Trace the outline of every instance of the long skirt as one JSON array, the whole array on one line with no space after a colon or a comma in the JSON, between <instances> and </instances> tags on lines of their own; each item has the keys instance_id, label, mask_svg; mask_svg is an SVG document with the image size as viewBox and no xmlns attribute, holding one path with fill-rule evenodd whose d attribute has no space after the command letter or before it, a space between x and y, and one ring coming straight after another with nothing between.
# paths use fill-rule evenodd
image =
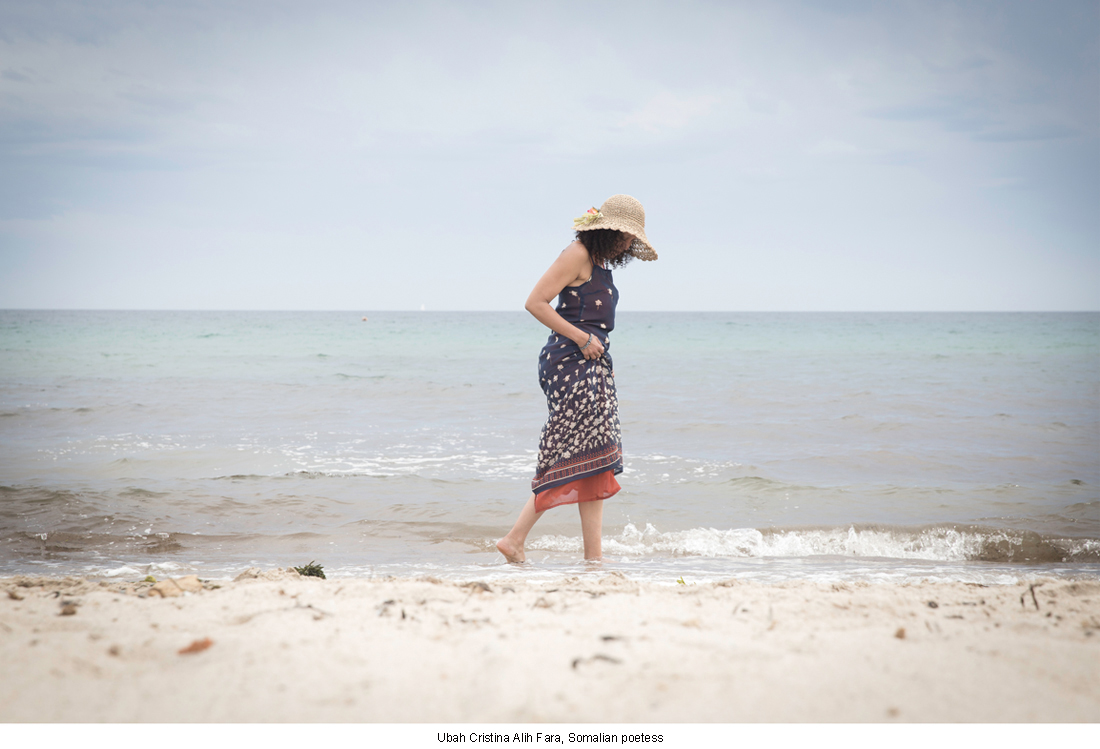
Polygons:
<instances>
[{"instance_id":1,"label":"long skirt","mask_svg":"<svg viewBox=\"0 0 1100 749\"><path fill-rule=\"evenodd\" d=\"M622 472L621 430L618 416L616 391L609 356L596 360L571 357L565 360L540 362L540 380L547 399L549 415L541 434L536 475L532 483L536 511L540 512L555 506L608 498L621 489L614 476Z\"/></svg>"}]
</instances>

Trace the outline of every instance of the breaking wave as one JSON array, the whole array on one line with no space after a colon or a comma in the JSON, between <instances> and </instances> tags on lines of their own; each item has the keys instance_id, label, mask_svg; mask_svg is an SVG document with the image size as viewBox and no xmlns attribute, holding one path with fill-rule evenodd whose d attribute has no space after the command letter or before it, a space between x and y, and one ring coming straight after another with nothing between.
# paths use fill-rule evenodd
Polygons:
<instances>
[{"instance_id":1,"label":"breaking wave","mask_svg":"<svg viewBox=\"0 0 1100 749\"><path fill-rule=\"evenodd\" d=\"M662 532L649 523L640 529L629 522L618 537L604 537L604 552L611 556L641 557L645 556L754 558L834 556L958 562L967 561L1030 564L1100 562L1100 539L1050 537L1035 532L956 525L928 526L915 528L853 525L843 527L757 530L752 528L720 530L709 528ZM552 535L530 540L528 548L552 551L576 551L581 549L581 538Z\"/></svg>"}]
</instances>

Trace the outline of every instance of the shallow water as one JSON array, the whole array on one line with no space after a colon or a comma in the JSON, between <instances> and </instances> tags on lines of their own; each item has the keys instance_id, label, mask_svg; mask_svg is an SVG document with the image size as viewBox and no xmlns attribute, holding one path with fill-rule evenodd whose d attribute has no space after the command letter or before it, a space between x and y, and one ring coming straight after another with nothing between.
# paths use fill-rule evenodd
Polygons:
<instances>
[{"instance_id":1,"label":"shallow water","mask_svg":"<svg viewBox=\"0 0 1100 749\"><path fill-rule=\"evenodd\" d=\"M447 577L528 576L583 571L576 510L560 507L543 517L529 541L531 564L520 570L503 564L491 543L507 530L527 495L545 408L534 367L545 329L524 313L320 313L3 311L0 319L0 571L135 575L157 570L228 577L244 567L321 562L330 574L428 574ZM605 505L605 569L663 581L739 576L757 579L955 579L996 582L1034 574L1100 576L1100 314L640 313L622 312L612 339L626 456L622 493Z\"/></svg>"}]
</instances>

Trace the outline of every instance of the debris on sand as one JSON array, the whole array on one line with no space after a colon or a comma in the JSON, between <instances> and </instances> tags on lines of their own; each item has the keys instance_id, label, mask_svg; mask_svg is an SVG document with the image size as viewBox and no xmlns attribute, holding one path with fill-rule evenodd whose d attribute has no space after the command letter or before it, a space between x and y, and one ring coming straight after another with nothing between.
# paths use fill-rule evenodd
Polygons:
<instances>
[{"instance_id":1,"label":"debris on sand","mask_svg":"<svg viewBox=\"0 0 1100 749\"><path fill-rule=\"evenodd\" d=\"M178 653L181 655L198 653L210 648L213 644L213 640L209 638L204 638L199 640L195 640L189 645L179 650Z\"/></svg>"},{"instance_id":2,"label":"debris on sand","mask_svg":"<svg viewBox=\"0 0 1100 749\"><path fill-rule=\"evenodd\" d=\"M322 579L326 579L322 566L317 564L313 560L309 563L301 567L295 567L294 570L304 577L318 577Z\"/></svg>"}]
</instances>

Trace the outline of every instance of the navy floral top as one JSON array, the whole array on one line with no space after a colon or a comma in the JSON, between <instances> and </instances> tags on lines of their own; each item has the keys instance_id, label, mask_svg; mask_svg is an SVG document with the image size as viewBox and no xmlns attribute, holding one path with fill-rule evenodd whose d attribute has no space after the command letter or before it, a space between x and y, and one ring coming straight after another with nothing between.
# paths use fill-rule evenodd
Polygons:
<instances>
[{"instance_id":1,"label":"navy floral top","mask_svg":"<svg viewBox=\"0 0 1100 749\"><path fill-rule=\"evenodd\" d=\"M615 315L619 293L613 282L612 271L594 265L592 277L580 286L564 288L559 295L555 309L564 319L579 328L598 337L605 347L604 357L609 368L613 369L612 362L609 352L610 345L609 334L614 329ZM569 339L552 332L540 355L540 383L547 392L547 377L557 373L557 365L566 362L586 361L579 346Z\"/></svg>"}]
</instances>

